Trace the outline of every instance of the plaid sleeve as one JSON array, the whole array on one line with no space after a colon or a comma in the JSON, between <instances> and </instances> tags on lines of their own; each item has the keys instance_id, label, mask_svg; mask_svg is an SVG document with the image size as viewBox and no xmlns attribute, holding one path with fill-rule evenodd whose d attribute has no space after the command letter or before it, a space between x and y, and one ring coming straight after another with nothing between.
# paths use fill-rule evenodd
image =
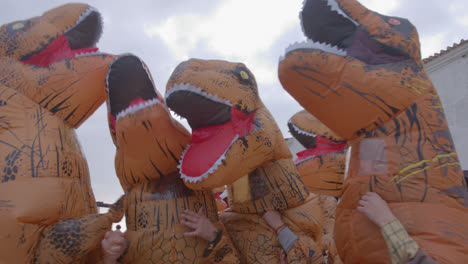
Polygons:
<instances>
[{"instance_id":1,"label":"plaid sleeve","mask_svg":"<svg viewBox=\"0 0 468 264\"><path fill-rule=\"evenodd\" d=\"M407 263L411 259L416 256L419 249L419 247L415 241L410 237L398 219L394 219L386 224L381 228L381 232L389 250L390 256L391 256L392 264Z\"/></svg>"}]
</instances>

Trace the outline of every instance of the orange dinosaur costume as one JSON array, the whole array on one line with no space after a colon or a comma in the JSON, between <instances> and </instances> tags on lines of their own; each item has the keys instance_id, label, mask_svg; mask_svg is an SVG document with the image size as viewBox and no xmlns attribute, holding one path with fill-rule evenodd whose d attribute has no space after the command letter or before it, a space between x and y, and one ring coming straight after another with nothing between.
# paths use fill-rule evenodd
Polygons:
<instances>
[{"instance_id":1,"label":"orange dinosaur costume","mask_svg":"<svg viewBox=\"0 0 468 264\"><path fill-rule=\"evenodd\" d=\"M180 166L180 172L185 184L194 189L207 190L228 184L230 203L230 211L221 213L221 219L239 252L243 263L279 263L279 255L278 251L281 247L274 232L261 217L266 210L281 210L284 221L299 239L288 253L288 260L300 263L321 263L323 260L320 247L321 231L321 210L317 196L309 193L300 178L283 137L273 118L259 98L255 79L250 71L242 64L223 61L209 61L192 59L178 65L168 81L166 92L166 101L169 107L178 114L186 118L192 129L192 144L185 150Z\"/></svg>"},{"instance_id":2,"label":"orange dinosaur costume","mask_svg":"<svg viewBox=\"0 0 468 264\"><path fill-rule=\"evenodd\" d=\"M98 247L106 231L110 229L113 221L119 221L123 213L123 203L119 203L107 214L99 215L91 187L88 168L74 130L88 118L105 100L105 90L104 83L107 70L113 56L98 53L94 45L99 38L101 31L100 16L98 12L86 5L75 4L61 6L45 13L41 16L4 25L0 29L0 156L1 177L0 181L0 263L70 263L97 262L99 256L86 255Z\"/></svg>"},{"instance_id":3,"label":"orange dinosaur costume","mask_svg":"<svg viewBox=\"0 0 468 264\"><path fill-rule=\"evenodd\" d=\"M324 219L323 222L323 232L322 243L323 249L327 251L330 263L341 263L334 241L334 232L335 214L337 203L337 198L342 196L346 157L346 142L331 131L307 111L303 110L290 117L292 118L288 122L288 126L293 137L298 141L307 149L296 154L298 157L295 161L297 169L309 191L318 195Z\"/></svg>"},{"instance_id":4,"label":"orange dinosaur costume","mask_svg":"<svg viewBox=\"0 0 468 264\"><path fill-rule=\"evenodd\" d=\"M226 233L218 243L216 248L209 252L205 252L209 242L194 237L184 237L184 233L192 231L181 223L180 214L186 209L196 211L201 207L206 216L219 228L216 204L210 191L193 191L185 186L178 172L177 166L183 150L190 142L190 133L180 124L172 118L161 96L156 90L151 76L146 66L139 58L132 55L125 55L112 62L107 78L109 125L112 137L117 149L115 163L118 178L128 197L128 205L126 212L127 231L124 236L129 242L128 250L121 259L121 263L211 263L215 260L225 263L237 263L238 258Z\"/></svg>"},{"instance_id":5,"label":"orange dinosaur costume","mask_svg":"<svg viewBox=\"0 0 468 264\"><path fill-rule=\"evenodd\" d=\"M307 188L314 193L337 197L342 196L345 167L346 142L319 121L312 115L306 111L302 110L291 117L288 123L288 126L293 137L299 141L307 150L297 153L298 158L295 161L298 170Z\"/></svg>"},{"instance_id":6,"label":"orange dinosaur costume","mask_svg":"<svg viewBox=\"0 0 468 264\"><path fill-rule=\"evenodd\" d=\"M346 139L351 147L351 158L343 196L337 210L335 237L337 247L345 263L389 263L388 250L378 228L356 209L360 196L369 191L376 192L388 202L394 214L425 253L441 263L468 263L468 195L457 155L439 98L424 68L420 56L418 33L407 19L384 16L367 9L355 0L307 0L301 15L304 33L310 41L289 47L279 66L279 77L285 89L307 110L340 136ZM330 44L325 46L317 42Z\"/></svg>"}]
</instances>

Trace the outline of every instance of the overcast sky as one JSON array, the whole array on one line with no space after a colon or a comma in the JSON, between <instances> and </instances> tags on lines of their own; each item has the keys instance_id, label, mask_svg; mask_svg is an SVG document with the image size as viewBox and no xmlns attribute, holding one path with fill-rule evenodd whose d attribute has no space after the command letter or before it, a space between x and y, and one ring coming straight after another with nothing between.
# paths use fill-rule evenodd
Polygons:
<instances>
[{"instance_id":1,"label":"overcast sky","mask_svg":"<svg viewBox=\"0 0 468 264\"><path fill-rule=\"evenodd\" d=\"M286 123L289 118L301 108L281 87L277 77L277 65L279 57L290 43L304 39L299 24L298 14L303 0L116 0L91 0L85 2L98 9L103 16L104 24L103 35L98 45L101 51L109 53L118 54L130 52L142 58L150 68L158 90L164 94L166 82L175 66L187 58L220 59L245 63L251 69L257 80L262 100L274 116L285 137L290 137ZM383 14L408 18L418 29L420 35L423 57L427 57L468 37L468 6L465 0L361 0L367 7ZM78 129L78 136L89 164L94 191L97 201L114 202L123 192L115 175L114 162L115 149L108 131L105 104ZM0 0L0 24L6 23L39 15L44 11L67 2L56 0Z\"/></svg>"}]
</instances>

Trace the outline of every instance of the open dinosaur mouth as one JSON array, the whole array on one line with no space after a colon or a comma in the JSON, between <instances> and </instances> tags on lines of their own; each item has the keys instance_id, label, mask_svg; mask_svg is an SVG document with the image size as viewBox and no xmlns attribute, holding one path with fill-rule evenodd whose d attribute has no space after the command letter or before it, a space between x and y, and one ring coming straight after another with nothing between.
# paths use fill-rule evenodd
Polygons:
<instances>
[{"instance_id":1,"label":"open dinosaur mouth","mask_svg":"<svg viewBox=\"0 0 468 264\"><path fill-rule=\"evenodd\" d=\"M113 127L115 128L115 123L121 118L125 116L139 111L156 104L162 103L162 99L157 94L149 72L147 68L139 58L131 55L118 58L111 64L106 79L106 84L109 100L111 122Z\"/></svg>"},{"instance_id":2,"label":"open dinosaur mouth","mask_svg":"<svg viewBox=\"0 0 468 264\"><path fill-rule=\"evenodd\" d=\"M336 152L341 152L347 146L346 142L340 141L334 141L321 136L304 131L299 128L291 122L288 122L288 126L293 137L299 141L303 146L307 148L306 150L296 153L298 158L294 161L296 166L300 164L317 156L325 155L329 153Z\"/></svg>"},{"instance_id":3,"label":"open dinosaur mouth","mask_svg":"<svg viewBox=\"0 0 468 264\"><path fill-rule=\"evenodd\" d=\"M309 133L299 128L295 125L289 119L288 126L290 132L296 140L298 140L300 144L304 146L306 148L311 148L316 146L316 142L315 138L318 136L315 134Z\"/></svg>"},{"instance_id":4,"label":"open dinosaur mouth","mask_svg":"<svg viewBox=\"0 0 468 264\"><path fill-rule=\"evenodd\" d=\"M408 59L408 55L401 52L391 47L386 46L372 39L363 27L346 13L335 0L305 0L300 15L301 23L303 32L308 40L304 42L292 44L285 50L285 56L292 52L299 50L304 51L311 51L320 50L340 56L349 56L371 65L383 64L401 61ZM284 60L283 56L280 61Z\"/></svg>"},{"instance_id":5,"label":"open dinosaur mouth","mask_svg":"<svg viewBox=\"0 0 468 264\"><path fill-rule=\"evenodd\" d=\"M228 101L209 94L196 87L186 84L179 84L167 90L166 99L167 104L173 111L187 120L192 129L192 143L184 151L179 167L181 176L185 181L192 182L199 182L206 178L216 170L223 162L230 147L240 138L250 133L254 127L254 118L255 112L247 114L239 110Z\"/></svg>"},{"instance_id":6,"label":"open dinosaur mouth","mask_svg":"<svg viewBox=\"0 0 468 264\"><path fill-rule=\"evenodd\" d=\"M23 63L46 67L55 62L73 58L100 54L95 46L102 32L102 26L101 17L98 11L93 8L90 8L81 14L74 26L63 33L41 50L25 56L21 59Z\"/></svg>"}]
</instances>

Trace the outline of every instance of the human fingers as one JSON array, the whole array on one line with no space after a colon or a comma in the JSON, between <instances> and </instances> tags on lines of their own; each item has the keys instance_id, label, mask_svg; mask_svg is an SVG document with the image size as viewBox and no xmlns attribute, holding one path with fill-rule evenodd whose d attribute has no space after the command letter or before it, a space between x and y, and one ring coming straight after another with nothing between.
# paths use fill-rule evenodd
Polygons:
<instances>
[{"instance_id":1,"label":"human fingers","mask_svg":"<svg viewBox=\"0 0 468 264\"><path fill-rule=\"evenodd\" d=\"M286 255L283 249L279 249L280 259L280 263L282 264L286 264Z\"/></svg>"},{"instance_id":2,"label":"human fingers","mask_svg":"<svg viewBox=\"0 0 468 264\"><path fill-rule=\"evenodd\" d=\"M196 229L198 226L198 224L194 222L191 222L183 220L182 219L181 223L186 226L192 229Z\"/></svg>"},{"instance_id":3,"label":"human fingers","mask_svg":"<svg viewBox=\"0 0 468 264\"><path fill-rule=\"evenodd\" d=\"M365 193L365 194L361 196L361 200L367 200L372 199L373 195L373 194L372 192L369 192Z\"/></svg>"},{"instance_id":4,"label":"human fingers","mask_svg":"<svg viewBox=\"0 0 468 264\"><path fill-rule=\"evenodd\" d=\"M358 211L364 214L366 214L366 212L365 207L359 206L357 208Z\"/></svg>"},{"instance_id":5,"label":"human fingers","mask_svg":"<svg viewBox=\"0 0 468 264\"><path fill-rule=\"evenodd\" d=\"M196 216L193 216L185 215L182 220L186 221L187 222L197 223L200 222L200 217Z\"/></svg>"},{"instance_id":6,"label":"human fingers","mask_svg":"<svg viewBox=\"0 0 468 264\"><path fill-rule=\"evenodd\" d=\"M360 200L359 202L359 206L360 206L364 207L368 205L368 201L364 200Z\"/></svg>"},{"instance_id":7,"label":"human fingers","mask_svg":"<svg viewBox=\"0 0 468 264\"><path fill-rule=\"evenodd\" d=\"M115 255L121 255L121 252L122 254L125 248L121 246L112 246L111 248L107 250L108 254Z\"/></svg>"},{"instance_id":8,"label":"human fingers","mask_svg":"<svg viewBox=\"0 0 468 264\"><path fill-rule=\"evenodd\" d=\"M112 244L115 246L124 247L126 246L126 239L122 237L117 237L119 238L116 238L112 240Z\"/></svg>"},{"instance_id":9,"label":"human fingers","mask_svg":"<svg viewBox=\"0 0 468 264\"><path fill-rule=\"evenodd\" d=\"M198 214L194 212L189 210L185 210L182 214L186 216L194 218L198 218L199 216Z\"/></svg>"},{"instance_id":10,"label":"human fingers","mask_svg":"<svg viewBox=\"0 0 468 264\"><path fill-rule=\"evenodd\" d=\"M197 213L198 216L204 216L203 211L203 207L200 207Z\"/></svg>"},{"instance_id":11,"label":"human fingers","mask_svg":"<svg viewBox=\"0 0 468 264\"><path fill-rule=\"evenodd\" d=\"M199 234L198 231L194 231L192 232L186 232L185 231L184 236L189 237L199 236L197 235Z\"/></svg>"}]
</instances>

